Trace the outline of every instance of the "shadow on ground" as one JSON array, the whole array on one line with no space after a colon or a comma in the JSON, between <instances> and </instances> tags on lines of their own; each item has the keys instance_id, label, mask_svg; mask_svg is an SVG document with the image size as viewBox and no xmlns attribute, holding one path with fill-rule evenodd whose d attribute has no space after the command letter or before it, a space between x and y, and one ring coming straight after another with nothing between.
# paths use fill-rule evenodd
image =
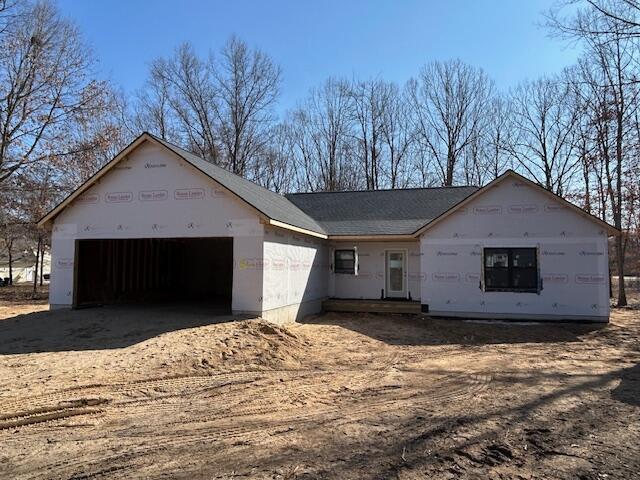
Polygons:
<instances>
[{"instance_id":1,"label":"shadow on ground","mask_svg":"<svg viewBox=\"0 0 640 480\"><path fill-rule=\"evenodd\" d=\"M611 393L612 397L617 400L633 406L640 406L640 364L636 364L635 366L625 369L620 372L620 383Z\"/></svg>"},{"instance_id":2,"label":"shadow on ground","mask_svg":"<svg viewBox=\"0 0 640 480\"><path fill-rule=\"evenodd\" d=\"M81 350L116 349L130 346L167 332L248 318L248 316L231 315L228 310L215 305L205 304L157 304L159 305L121 306L111 306L72 310L58 310L37 312L0 320L0 355Z\"/></svg>"},{"instance_id":3,"label":"shadow on ground","mask_svg":"<svg viewBox=\"0 0 640 480\"><path fill-rule=\"evenodd\" d=\"M455 319L437 319L403 315L352 314L330 313L307 318L303 323L334 325L342 327L391 345L425 345L475 345L494 344L576 342L589 333L608 329L608 324L551 323L467 322Z\"/></svg>"}]
</instances>

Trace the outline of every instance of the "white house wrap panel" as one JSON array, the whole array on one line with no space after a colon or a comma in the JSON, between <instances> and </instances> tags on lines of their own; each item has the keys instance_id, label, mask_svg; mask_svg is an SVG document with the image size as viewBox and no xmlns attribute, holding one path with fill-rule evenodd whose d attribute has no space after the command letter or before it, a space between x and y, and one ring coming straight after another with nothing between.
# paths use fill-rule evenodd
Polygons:
<instances>
[{"instance_id":1,"label":"white house wrap panel","mask_svg":"<svg viewBox=\"0 0 640 480\"><path fill-rule=\"evenodd\" d=\"M76 239L107 239L205 237L233 237L233 288L232 307L234 311L262 312L262 269L257 264L262 260L262 241L264 229L257 214L249 207L189 164L159 145L145 142L117 164L111 171L75 200L56 217L52 229L52 254L53 258L50 303L54 306L69 306L73 303L75 243Z\"/></svg>"},{"instance_id":2,"label":"white house wrap panel","mask_svg":"<svg viewBox=\"0 0 640 480\"><path fill-rule=\"evenodd\" d=\"M321 307L320 302L328 296L328 278L329 266L326 241L309 236L292 233L282 229L266 227L264 236L263 279L263 317L281 322L292 321L300 318L306 314L319 311Z\"/></svg>"},{"instance_id":3,"label":"white house wrap panel","mask_svg":"<svg viewBox=\"0 0 640 480\"><path fill-rule=\"evenodd\" d=\"M331 274L329 291L331 297L347 299L379 299L386 287L385 282L386 269L385 258L385 252L389 250L396 250L405 251L407 256L407 270L405 274L408 287L407 296L411 296L412 300L420 300L422 286L424 278L421 274L421 256L420 245L419 241L404 242L400 241L378 242L361 242L345 241L343 242L331 242L332 249L355 249L357 253L358 268L357 275L335 273Z\"/></svg>"},{"instance_id":4,"label":"white house wrap panel","mask_svg":"<svg viewBox=\"0 0 640 480\"><path fill-rule=\"evenodd\" d=\"M425 274L422 292L422 304L428 304L431 314L490 317L605 320L609 316L607 231L600 226L537 189L514 178L507 178L425 232L421 238L422 270ZM492 292L483 290L483 249L488 247L533 247L537 248L542 290L538 293Z\"/></svg>"}]
</instances>

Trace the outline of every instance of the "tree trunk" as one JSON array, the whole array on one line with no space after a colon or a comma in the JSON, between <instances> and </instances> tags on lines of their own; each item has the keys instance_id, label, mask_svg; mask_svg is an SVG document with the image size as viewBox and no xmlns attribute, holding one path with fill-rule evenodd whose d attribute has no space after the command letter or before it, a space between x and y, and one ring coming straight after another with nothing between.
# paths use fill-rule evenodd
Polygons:
<instances>
[{"instance_id":1,"label":"tree trunk","mask_svg":"<svg viewBox=\"0 0 640 480\"><path fill-rule=\"evenodd\" d=\"M44 259L44 255L45 249L43 244L41 249L40 256L40 278L39 280L40 286L43 286L43 269Z\"/></svg>"},{"instance_id":2,"label":"tree trunk","mask_svg":"<svg viewBox=\"0 0 640 480\"><path fill-rule=\"evenodd\" d=\"M614 216L615 227L622 231L623 199L622 187L623 167L623 132L624 126L623 119L624 105L622 101L623 97L621 91L620 98L620 107L617 114L616 153L616 164L617 168L616 175L616 198ZM622 233L616 236L616 256L618 264L618 292L617 307L627 306L624 276L624 267L625 259ZM623 81L619 78L620 86Z\"/></svg>"},{"instance_id":3,"label":"tree trunk","mask_svg":"<svg viewBox=\"0 0 640 480\"><path fill-rule=\"evenodd\" d=\"M627 302L625 286L624 271L624 250L623 243L622 234L616 236L616 255L618 270L618 292L617 307L627 306Z\"/></svg>"},{"instance_id":4,"label":"tree trunk","mask_svg":"<svg viewBox=\"0 0 640 480\"><path fill-rule=\"evenodd\" d=\"M12 240L8 242L8 256L9 278L9 285L13 285L13 254L12 256L13 238Z\"/></svg>"},{"instance_id":5,"label":"tree trunk","mask_svg":"<svg viewBox=\"0 0 640 480\"><path fill-rule=\"evenodd\" d=\"M33 293L34 297L37 292L38 272L39 264L40 252L42 241L42 236L40 235L39 234L38 239L36 255L36 262L34 272L33 289Z\"/></svg>"},{"instance_id":6,"label":"tree trunk","mask_svg":"<svg viewBox=\"0 0 640 480\"><path fill-rule=\"evenodd\" d=\"M618 102L616 116L616 164L617 168L616 173L616 198L614 215L615 226L622 232L623 200L622 184L623 172L623 156L624 116L626 109L625 95L622 69L619 38L616 45L617 61L617 68ZM616 255L618 263L618 292L617 307L627 306L624 277L625 252L623 242L622 233L616 237Z\"/></svg>"},{"instance_id":7,"label":"tree trunk","mask_svg":"<svg viewBox=\"0 0 640 480\"><path fill-rule=\"evenodd\" d=\"M608 268L609 286L609 299L612 299L613 297L612 279L613 277L611 271L610 264L609 262Z\"/></svg>"},{"instance_id":8,"label":"tree trunk","mask_svg":"<svg viewBox=\"0 0 640 480\"><path fill-rule=\"evenodd\" d=\"M589 171L587 160L586 147L583 143L581 156L582 160L582 169L584 185L585 190L584 203L585 210L589 213L592 213L590 184Z\"/></svg>"},{"instance_id":9,"label":"tree trunk","mask_svg":"<svg viewBox=\"0 0 640 480\"><path fill-rule=\"evenodd\" d=\"M445 178L445 187L453 185L453 179L455 163L456 159L452 151L448 151L447 162Z\"/></svg>"}]
</instances>

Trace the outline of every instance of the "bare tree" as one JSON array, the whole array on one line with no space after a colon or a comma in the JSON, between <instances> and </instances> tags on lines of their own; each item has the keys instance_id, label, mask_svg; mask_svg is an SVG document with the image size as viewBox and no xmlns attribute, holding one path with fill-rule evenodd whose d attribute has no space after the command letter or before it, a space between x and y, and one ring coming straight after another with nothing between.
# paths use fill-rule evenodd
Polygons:
<instances>
[{"instance_id":1,"label":"bare tree","mask_svg":"<svg viewBox=\"0 0 640 480\"><path fill-rule=\"evenodd\" d=\"M9 29L10 25L15 21L16 17L25 13L25 10L20 8L21 4L19 0L0 0L0 36L3 36ZM1 51L0 55L2 55Z\"/></svg>"},{"instance_id":2,"label":"bare tree","mask_svg":"<svg viewBox=\"0 0 640 480\"><path fill-rule=\"evenodd\" d=\"M58 153L65 153L65 139L73 123L74 116L81 112L89 113L99 111L101 94L106 86L90 78L92 60L86 47L82 43L76 26L63 18L51 3L42 2L34 5L26 4L19 7L19 13L9 19L0 38L0 123L0 183L16 172Z\"/></svg>"},{"instance_id":3,"label":"bare tree","mask_svg":"<svg viewBox=\"0 0 640 480\"><path fill-rule=\"evenodd\" d=\"M153 72L147 80L145 87L136 93L132 113L127 112L125 119L131 134L136 136L142 131L149 131L161 138L168 141L180 139L180 127L175 117L172 102L170 85L165 76ZM157 69L161 67L156 64Z\"/></svg>"},{"instance_id":4,"label":"bare tree","mask_svg":"<svg viewBox=\"0 0 640 480\"><path fill-rule=\"evenodd\" d=\"M487 117L487 121L483 135L484 142L486 146L486 167L485 171L490 177L483 179L482 183L492 180L496 178L503 173L505 169L513 167L512 162L512 158L509 152L509 147L512 143L513 135L511 127L512 114L512 110L511 104L508 99L503 96L495 96L490 102L488 106Z\"/></svg>"},{"instance_id":5,"label":"bare tree","mask_svg":"<svg viewBox=\"0 0 640 480\"><path fill-rule=\"evenodd\" d=\"M350 107L350 93L348 81L329 79L319 88L312 89L308 97L292 114L289 122L292 126L292 131L297 161L298 181L298 188L302 190L317 191L332 191L359 188L364 185L358 173L353 158L354 147L351 142L353 137Z\"/></svg>"},{"instance_id":6,"label":"bare tree","mask_svg":"<svg viewBox=\"0 0 640 480\"><path fill-rule=\"evenodd\" d=\"M570 80L577 99L581 104L581 115L576 127L577 137L577 154L580 161L584 192L583 205L586 210L596 215L604 221L608 221L609 207L606 177L607 165L610 165L614 142L612 119L610 112L610 101L607 89L602 87L603 79L602 71L592 56L585 56L579 60L577 65L572 70Z\"/></svg>"},{"instance_id":7,"label":"bare tree","mask_svg":"<svg viewBox=\"0 0 640 480\"><path fill-rule=\"evenodd\" d=\"M465 64L458 60L444 62L433 62L422 69L418 80L411 81L409 86L416 115L417 130L421 143L434 160L437 172L443 185L450 186L454 184L457 170L460 165L462 153L476 137L493 89L492 83L483 71Z\"/></svg>"},{"instance_id":8,"label":"bare tree","mask_svg":"<svg viewBox=\"0 0 640 480\"><path fill-rule=\"evenodd\" d=\"M546 15L548 24L554 32L570 37L599 37L603 39L612 34L627 38L640 37L640 1L636 0L562 0L557 2ZM605 21L598 23L592 22L593 14ZM571 11L570 18L563 13L567 10Z\"/></svg>"},{"instance_id":9,"label":"bare tree","mask_svg":"<svg viewBox=\"0 0 640 480\"><path fill-rule=\"evenodd\" d=\"M24 227L16 209L17 203L16 199L17 197L10 192L4 192L7 193L0 198L0 236L1 246L0 251L3 257L6 256L8 265L9 281L9 285L13 285L13 265L15 249L16 244L22 233ZM15 183L15 179L11 178L5 182L4 187Z\"/></svg>"},{"instance_id":10,"label":"bare tree","mask_svg":"<svg viewBox=\"0 0 640 480\"><path fill-rule=\"evenodd\" d=\"M250 49L247 44L233 36L223 48L221 54L221 63L215 71L215 77L217 81L217 92L219 101L215 103L215 110L219 127L219 137L226 156L226 162L230 171L243 176L252 158L258 154L267 142L269 132L274 122L272 108L278 98L281 79L281 70L266 54L257 49Z\"/></svg>"},{"instance_id":11,"label":"bare tree","mask_svg":"<svg viewBox=\"0 0 640 480\"><path fill-rule=\"evenodd\" d=\"M394 84L388 84L386 98L386 105L383 113L382 130L383 143L387 153L387 161L384 173L387 178L386 185L391 188L406 188L414 179L414 174L410 159L411 155L415 153L416 139L415 122L412 116L413 112L406 91L402 91Z\"/></svg>"},{"instance_id":12,"label":"bare tree","mask_svg":"<svg viewBox=\"0 0 640 480\"><path fill-rule=\"evenodd\" d=\"M53 187L57 179L54 162L46 160L40 162L27 169L18 172L10 179L21 192L13 197L13 212L25 240L34 247L34 255L35 263L33 285L33 294L37 293L40 262L43 250L48 242L48 231L36 227L36 222L45 214L57 195L57 189Z\"/></svg>"},{"instance_id":13,"label":"bare tree","mask_svg":"<svg viewBox=\"0 0 640 480\"><path fill-rule=\"evenodd\" d=\"M357 157L361 164L361 168L367 189L371 190L380 188L382 183L382 148L385 111L388 107L388 93L389 85L377 79L362 81L353 81L349 87L350 97L350 110L354 124L353 134L357 148Z\"/></svg>"},{"instance_id":14,"label":"bare tree","mask_svg":"<svg viewBox=\"0 0 640 480\"><path fill-rule=\"evenodd\" d=\"M568 186L579 165L579 159L575 156L576 126L581 113L574 108L572 100L572 89L564 82L557 79L543 78L535 81L523 83L512 94L514 138L509 151L517 161L520 167L528 176L547 189L559 195L565 194Z\"/></svg>"},{"instance_id":15,"label":"bare tree","mask_svg":"<svg viewBox=\"0 0 640 480\"><path fill-rule=\"evenodd\" d=\"M64 192L68 193L87 180L98 170L109 161L131 141L132 137L126 129L121 118L121 98L112 91L106 89L102 92L100 101L102 106L99 110L90 114L79 112L73 117L73 124L64 140L66 146L65 152L50 157L47 161L55 171L53 175L55 180L48 189L58 189Z\"/></svg>"},{"instance_id":16,"label":"bare tree","mask_svg":"<svg viewBox=\"0 0 640 480\"><path fill-rule=\"evenodd\" d=\"M268 56L259 50L250 48L242 40L232 37L222 49L218 61L211 52L205 59L198 57L192 45L185 43L178 47L171 57L154 59L146 85L137 95L134 110L132 127L138 130L149 130L170 141L181 144L198 155L237 174L245 176L260 169L249 164L261 158L275 120L271 110L279 95L280 69Z\"/></svg>"},{"instance_id":17,"label":"bare tree","mask_svg":"<svg viewBox=\"0 0 640 480\"><path fill-rule=\"evenodd\" d=\"M258 160L251 163L253 170L250 176L254 181L262 186L278 193L286 193L294 190L295 174L296 167L294 159L295 154L291 126L285 123L281 123L273 127L269 135L269 140L267 145L262 148L258 155Z\"/></svg>"},{"instance_id":18,"label":"bare tree","mask_svg":"<svg viewBox=\"0 0 640 480\"><path fill-rule=\"evenodd\" d=\"M608 198L609 214L615 226L622 231L629 228L626 214L629 210L629 192L626 183L632 158L637 152L638 137L632 123L638 108L638 52L637 36L630 29L629 18L637 9L635 2L626 1L588 2L588 7L581 9L571 17L562 17L556 12L549 16L550 26L559 34L584 42L589 60L588 69L583 61L582 68L585 82L593 92L592 115L597 134L597 145L602 158L601 191ZM627 305L624 279L626 239L628 234L623 233L615 238L615 260L618 278L618 306Z\"/></svg>"},{"instance_id":19,"label":"bare tree","mask_svg":"<svg viewBox=\"0 0 640 480\"><path fill-rule=\"evenodd\" d=\"M598 55L598 59L604 76L607 93L610 99L607 116L612 115L615 140L613 162L605 162L606 189L609 194L609 201L614 225L622 231L624 227L623 222L625 209L624 184L626 173L626 163L632 144L636 139L632 139L629 131L628 122L637 109L638 90L636 85L632 84L628 81L630 74L635 79L635 72L630 70L631 60L630 55L634 55L638 47L626 44L622 37L614 35L607 43L598 43L593 45ZM624 277L625 252L626 240L623 234L616 236L616 261L618 273L618 306L623 306L627 304Z\"/></svg>"},{"instance_id":20,"label":"bare tree","mask_svg":"<svg viewBox=\"0 0 640 480\"><path fill-rule=\"evenodd\" d=\"M219 151L219 129L215 112L219 109L214 63L211 57L205 60L198 58L192 46L186 43L179 46L171 57L157 59L152 62L148 81L145 89L138 93L138 102L136 106L136 122L165 139L182 145L204 158L216 164L224 163Z\"/></svg>"}]
</instances>

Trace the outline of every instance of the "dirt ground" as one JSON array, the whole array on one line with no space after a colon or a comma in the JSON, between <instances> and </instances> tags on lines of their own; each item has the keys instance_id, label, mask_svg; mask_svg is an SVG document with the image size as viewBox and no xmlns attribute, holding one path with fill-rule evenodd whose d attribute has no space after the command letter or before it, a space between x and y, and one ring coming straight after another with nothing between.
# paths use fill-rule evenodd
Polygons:
<instances>
[{"instance_id":1,"label":"dirt ground","mask_svg":"<svg viewBox=\"0 0 640 480\"><path fill-rule=\"evenodd\" d=\"M20 284L10 287L4 287L0 288L0 320L21 314L25 314L39 311L48 310L48 284L42 287L38 286L34 296L32 284Z\"/></svg>"},{"instance_id":2,"label":"dirt ground","mask_svg":"<svg viewBox=\"0 0 640 480\"><path fill-rule=\"evenodd\" d=\"M303 324L280 329L255 318L237 321L212 315L205 307L115 307L68 311L38 311L47 305L0 298L0 393L0 478L41 479L139 478L238 479L478 479L640 479L640 295L635 294L631 308L614 310L608 326L474 323L398 316L330 314L311 318Z\"/></svg>"}]
</instances>

